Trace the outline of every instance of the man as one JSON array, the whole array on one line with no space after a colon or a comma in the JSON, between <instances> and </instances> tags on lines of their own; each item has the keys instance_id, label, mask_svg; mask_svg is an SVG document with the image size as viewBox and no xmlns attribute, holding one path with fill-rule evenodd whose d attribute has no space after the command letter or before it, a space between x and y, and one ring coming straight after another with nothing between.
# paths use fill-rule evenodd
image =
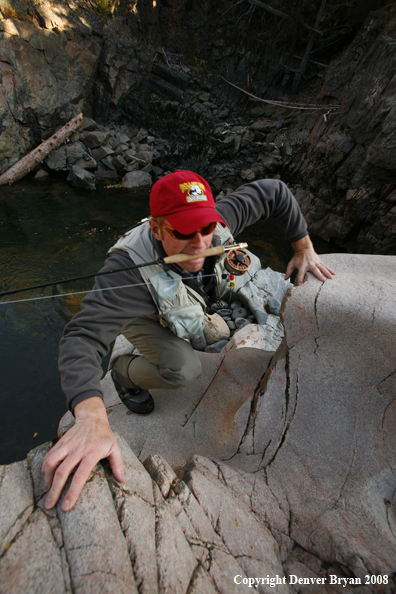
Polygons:
<instances>
[{"instance_id":1,"label":"man","mask_svg":"<svg viewBox=\"0 0 396 594\"><path fill-rule=\"evenodd\" d=\"M335 273L324 264L314 250L307 232L306 224L296 201L285 184L276 180L263 180L242 186L215 205L209 184L194 172L179 170L164 177L153 186L150 196L150 220L134 227L112 247L102 272L121 269L180 253L198 256L179 265L145 267L96 277L95 290L84 298L81 310L66 327L60 345L59 365L69 408L76 418L75 424L58 442L45 457L42 470L48 496L45 504L48 509L55 505L70 474L77 469L61 508L68 511L75 503L93 467L103 458L108 458L115 478L122 483L125 479L122 460L117 442L110 429L100 387L101 371L100 360L108 351L110 344L121 331L141 352L140 356L121 356L113 363L112 376L119 395L129 409L141 415L153 411L154 402L149 392L150 388L176 389L192 382L201 372L200 362L193 348L183 338L196 335L202 330L204 312L224 291L219 264L214 257L205 259L199 255L212 244L224 243L258 220L274 216L283 227L286 239L291 241L295 254L287 268L286 279L298 268L297 285L301 284L308 269L322 282Z\"/></svg>"}]
</instances>

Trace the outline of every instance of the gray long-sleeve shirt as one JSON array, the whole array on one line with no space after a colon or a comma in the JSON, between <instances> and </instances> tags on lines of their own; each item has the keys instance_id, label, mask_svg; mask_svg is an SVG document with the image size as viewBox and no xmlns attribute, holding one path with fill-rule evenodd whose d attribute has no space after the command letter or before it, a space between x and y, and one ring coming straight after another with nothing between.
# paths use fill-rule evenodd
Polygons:
<instances>
[{"instance_id":1,"label":"gray long-sleeve shirt","mask_svg":"<svg viewBox=\"0 0 396 594\"><path fill-rule=\"evenodd\" d=\"M102 396L100 381L102 376L101 361L108 351L111 343L125 326L135 318L158 313L150 294L137 269L97 277L93 289L110 289L110 290L91 292L83 299L81 310L66 326L59 346L59 369L61 374L62 388L66 396L69 409L73 410L78 403L87 398L94 396ZM251 224L271 216L275 217L284 230L285 238L291 242L295 242L307 235L307 227L296 200L283 182L275 180L261 180L244 185L217 203L215 208L227 224L234 237ZM117 250L110 254L100 272L128 267L134 263L125 251ZM111 287L119 287L124 285L134 285L130 287L112 290Z\"/></svg>"}]
</instances>

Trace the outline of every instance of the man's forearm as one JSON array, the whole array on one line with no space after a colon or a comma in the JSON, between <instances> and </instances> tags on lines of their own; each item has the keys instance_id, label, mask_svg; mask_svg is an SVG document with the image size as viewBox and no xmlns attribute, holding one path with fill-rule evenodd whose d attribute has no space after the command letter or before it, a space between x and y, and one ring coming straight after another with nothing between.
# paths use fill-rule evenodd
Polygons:
<instances>
[{"instance_id":1,"label":"man's forearm","mask_svg":"<svg viewBox=\"0 0 396 594\"><path fill-rule=\"evenodd\" d=\"M292 242L292 246L294 250L295 253L314 250L313 244L308 234L306 236L298 240L299 241Z\"/></svg>"},{"instance_id":2,"label":"man's forearm","mask_svg":"<svg viewBox=\"0 0 396 594\"><path fill-rule=\"evenodd\" d=\"M107 415L105 406L102 398L98 396L94 396L86 399L78 403L74 408L73 413L76 419L78 418L91 417L95 416L97 417L101 417L107 421Z\"/></svg>"}]
</instances>

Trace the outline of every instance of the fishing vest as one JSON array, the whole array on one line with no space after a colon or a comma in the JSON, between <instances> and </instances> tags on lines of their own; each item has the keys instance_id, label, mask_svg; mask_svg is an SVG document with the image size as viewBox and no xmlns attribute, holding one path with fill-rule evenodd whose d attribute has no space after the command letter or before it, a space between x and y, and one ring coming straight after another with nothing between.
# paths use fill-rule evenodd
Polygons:
<instances>
[{"instance_id":1,"label":"fishing vest","mask_svg":"<svg viewBox=\"0 0 396 594\"><path fill-rule=\"evenodd\" d=\"M191 338L201 336L203 332L205 312L207 308L204 299L193 289L183 283L181 276L171 269L166 270L162 264L141 267L139 271L158 309L159 315L159 321L163 326L168 327L180 338ZM145 222L127 232L110 248L108 253L120 249L126 251L135 264L141 264L156 260L160 257L153 244L153 238L149 223ZM236 287L230 287L229 276L224 266L224 254L219 257L214 267L215 281L215 295L218 300L229 290L235 291L246 282L237 282L243 277L236 277ZM217 224L213 237L213 245L234 243L233 237L228 227ZM249 252L250 257L256 260L255 270L261 267L259 259Z\"/></svg>"}]
</instances>

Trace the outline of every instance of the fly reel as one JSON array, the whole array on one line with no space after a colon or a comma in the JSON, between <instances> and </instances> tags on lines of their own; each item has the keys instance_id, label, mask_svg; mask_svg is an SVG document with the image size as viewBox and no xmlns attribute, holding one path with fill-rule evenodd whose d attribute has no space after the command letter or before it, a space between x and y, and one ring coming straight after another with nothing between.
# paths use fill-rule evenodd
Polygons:
<instances>
[{"instance_id":1,"label":"fly reel","mask_svg":"<svg viewBox=\"0 0 396 594\"><path fill-rule=\"evenodd\" d=\"M247 272L251 265L251 258L243 249L237 248L229 251L227 253L224 263L226 270L236 276L241 276Z\"/></svg>"}]
</instances>

